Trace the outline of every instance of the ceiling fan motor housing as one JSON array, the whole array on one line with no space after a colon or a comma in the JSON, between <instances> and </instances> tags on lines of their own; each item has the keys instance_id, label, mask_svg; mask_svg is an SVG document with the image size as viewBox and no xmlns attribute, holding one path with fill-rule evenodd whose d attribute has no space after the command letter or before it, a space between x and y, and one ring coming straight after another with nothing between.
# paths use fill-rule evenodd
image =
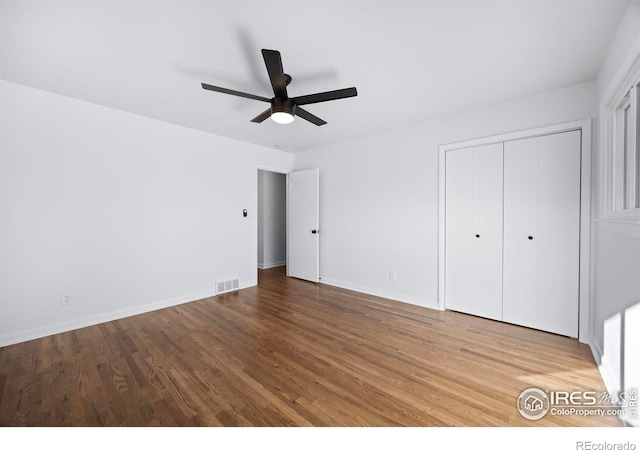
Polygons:
<instances>
[{"instance_id":1,"label":"ceiling fan motor housing","mask_svg":"<svg viewBox=\"0 0 640 450\"><path fill-rule=\"evenodd\" d=\"M295 115L296 104L292 99L288 98L284 99L276 97L274 97L271 102L271 110L272 114L278 112L282 112L290 114Z\"/></svg>"}]
</instances>

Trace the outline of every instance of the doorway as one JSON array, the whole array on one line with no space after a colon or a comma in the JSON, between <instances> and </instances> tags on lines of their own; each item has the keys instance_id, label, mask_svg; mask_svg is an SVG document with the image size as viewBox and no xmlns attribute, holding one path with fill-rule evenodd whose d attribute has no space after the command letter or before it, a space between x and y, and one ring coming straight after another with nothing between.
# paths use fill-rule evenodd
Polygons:
<instances>
[{"instance_id":1,"label":"doorway","mask_svg":"<svg viewBox=\"0 0 640 450\"><path fill-rule=\"evenodd\" d=\"M286 237L286 225L287 215L286 206L287 202L286 183L287 179L285 174L266 170L258 169L257 188L257 268L262 270L285 266L287 258Z\"/></svg>"}]
</instances>

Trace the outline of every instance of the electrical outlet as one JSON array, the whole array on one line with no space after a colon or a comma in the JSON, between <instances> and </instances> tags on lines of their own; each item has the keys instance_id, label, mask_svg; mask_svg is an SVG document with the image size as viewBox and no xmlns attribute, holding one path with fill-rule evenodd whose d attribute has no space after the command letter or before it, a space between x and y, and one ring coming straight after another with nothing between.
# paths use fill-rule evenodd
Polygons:
<instances>
[{"instance_id":1,"label":"electrical outlet","mask_svg":"<svg viewBox=\"0 0 640 450\"><path fill-rule=\"evenodd\" d=\"M389 277L390 281L397 281L397 273L394 271L390 272L389 273Z\"/></svg>"},{"instance_id":2,"label":"electrical outlet","mask_svg":"<svg viewBox=\"0 0 640 450\"><path fill-rule=\"evenodd\" d=\"M73 302L73 298L71 293L68 292L66 293L61 294L61 306L67 306L72 304Z\"/></svg>"}]
</instances>

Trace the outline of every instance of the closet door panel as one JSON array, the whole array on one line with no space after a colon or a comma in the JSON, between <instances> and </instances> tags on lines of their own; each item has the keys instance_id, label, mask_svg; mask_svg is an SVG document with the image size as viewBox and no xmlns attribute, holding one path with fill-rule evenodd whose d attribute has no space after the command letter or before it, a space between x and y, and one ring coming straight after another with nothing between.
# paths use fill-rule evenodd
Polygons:
<instances>
[{"instance_id":1,"label":"closet door panel","mask_svg":"<svg viewBox=\"0 0 640 450\"><path fill-rule=\"evenodd\" d=\"M473 167L472 148L446 152L446 161L445 184L446 188L445 227L445 300L447 308L459 311L465 311L472 302L473 293L471 284L472 274L472 181Z\"/></svg>"},{"instance_id":2,"label":"closet door panel","mask_svg":"<svg viewBox=\"0 0 640 450\"><path fill-rule=\"evenodd\" d=\"M578 332L580 199L580 131L574 131L505 143L504 277L503 316L505 321L568 336L576 337Z\"/></svg>"},{"instance_id":3,"label":"closet door panel","mask_svg":"<svg viewBox=\"0 0 640 450\"><path fill-rule=\"evenodd\" d=\"M539 252L539 268L538 329L573 337L578 336L579 274L580 214L580 151L581 131L572 131L538 138L540 159L539 197L540 205L538 240Z\"/></svg>"},{"instance_id":4,"label":"closet door panel","mask_svg":"<svg viewBox=\"0 0 640 450\"><path fill-rule=\"evenodd\" d=\"M445 301L448 309L498 320L502 317L502 143L448 152L446 156L446 181L445 280Z\"/></svg>"},{"instance_id":5,"label":"closet door panel","mask_svg":"<svg viewBox=\"0 0 640 450\"><path fill-rule=\"evenodd\" d=\"M504 152L504 233L503 256L503 321L535 328L537 323L538 279L538 252L537 248L539 195L538 190L539 166L539 154L530 138L505 143Z\"/></svg>"},{"instance_id":6,"label":"closet door panel","mask_svg":"<svg viewBox=\"0 0 640 450\"><path fill-rule=\"evenodd\" d=\"M473 192L472 213L473 229L472 264L472 284L474 299L473 304L475 308L470 313L496 320L502 320L502 250L503 228L503 143L473 148Z\"/></svg>"}]
</instances>

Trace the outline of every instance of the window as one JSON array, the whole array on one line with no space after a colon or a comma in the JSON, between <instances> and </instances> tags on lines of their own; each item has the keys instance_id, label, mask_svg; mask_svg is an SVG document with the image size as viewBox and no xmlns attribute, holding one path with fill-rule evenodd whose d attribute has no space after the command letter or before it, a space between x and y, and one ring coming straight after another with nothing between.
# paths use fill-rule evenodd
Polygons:
<instances>
[{"instance_id":1,"label":"window","mask_svg":"<svg viewBox=\"0 0 640 450\"><path fill-rule=\"evenodd\" d=\"M640 91L640 83L636 82L626 94L615 110L615 141L614 145L615 159L615 211L621 213L640 213L640 151L639 138L640 133L638 122L640 117L638 95Z\"/></svg>"},{"instance_id":2,"label":"window","mask_svg":"<svg viewBox=\"0 0 640 450\"><path fill-rule=\"evenodd\" d=\"M594 206L595 218L601 228L613 233L640 239L640 45L635 45L618 69L602 92L598 120L599 142L597 156L595 163L596 187L597 193Z\"/></svg>"}]
</instances>

